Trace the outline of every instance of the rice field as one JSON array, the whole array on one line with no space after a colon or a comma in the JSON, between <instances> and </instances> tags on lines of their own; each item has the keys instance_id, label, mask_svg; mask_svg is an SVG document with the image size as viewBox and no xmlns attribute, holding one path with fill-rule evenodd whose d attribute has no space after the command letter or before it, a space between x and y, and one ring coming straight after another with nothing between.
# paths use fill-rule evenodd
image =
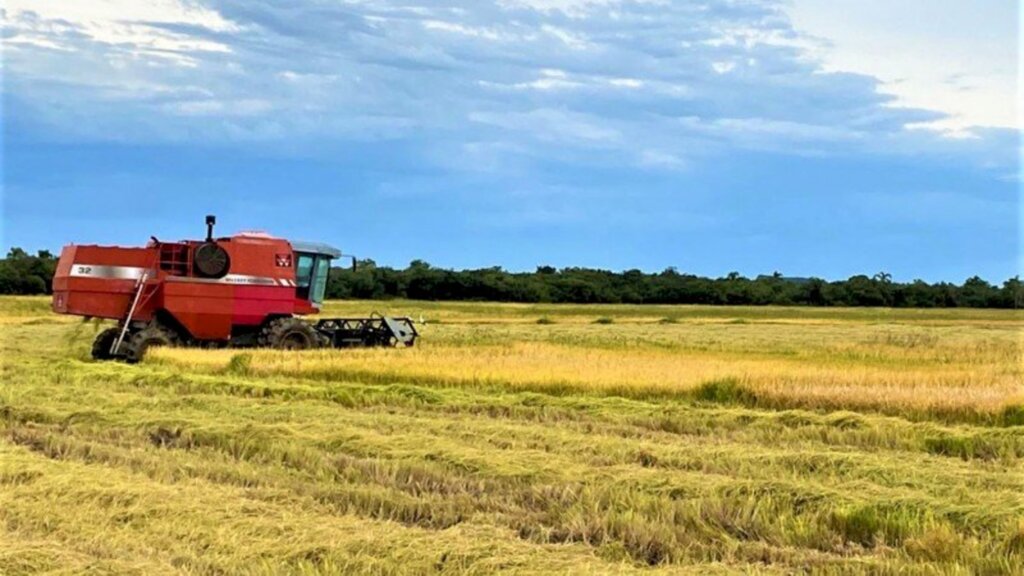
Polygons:
<instances>
[{"instance_id":1,"label":"rice field","mask_svg":"<svg viewBox=\"0 0 1024 576\"><path fill-rule=\"evenodd\" d=\"M373 310L425 320L416 349L285 352L258 350L157 349L139 366L93 362L87 353L100 324L50 315L46 298L0 298L2 373L0 395L0 574L491 574L793 574L1022 574L1024 565L1024 313L1017 311L458 304L411 302L331 302L326 315L364 315Z\"/></svg>"}]
</instances>

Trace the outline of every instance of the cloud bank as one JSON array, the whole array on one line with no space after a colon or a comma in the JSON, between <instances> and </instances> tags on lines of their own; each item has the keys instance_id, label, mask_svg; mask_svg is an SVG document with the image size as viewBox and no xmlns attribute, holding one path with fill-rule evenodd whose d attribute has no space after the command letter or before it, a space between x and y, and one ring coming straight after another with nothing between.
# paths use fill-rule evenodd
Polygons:
<instances>
[{"instance_id":1,"label":"cloud bank","mask_svg":"<svg viewBox=\"0 0 1024 576\"><path fill-rule=\"evenodd\" d=\"M421 6L383 0L336 2L211 1L198 3L170 0L144 4L123 0L87 4L13 1L4 11L5 94L17 110L56 138L129 141L310 142L414 138L428 140L476 163L474 156L488 151L548 157L554 147L568 159L576 156L661 169L683 168L707 154L736 147L816 154L847 150L894 153L933 151L945 145L906 127L943 119L943 113L890 106L895 97L880 93L874 77L826 71L813 55L816 40L794 32L783 2L751 1L560 0L444 1ZM978 142L979 157L993 151Z\"/></svg>"},{"instance_id":2,"label":"cloud bank","mask_svg":"<svg viewBox=\"0 0 1024 576\"><path fill-rule=\"evenodd\" d=\"M9 148L31 156L8 168L8 213L26 217L8 229L24 239L41 189L56 203L73 203L84 182L156 190L191 188L200 174L219 185L210 194L244 189L253 199L244 207L275 215L266 186L290 182L281 172L310 171L307 193L326 209L383 210L429 233L423 214L441 219L438 263L531 265L552 257L566 264L706 266L787 266L790 273L864 272L883 265L909 274L936 275L989 270L996 278L1019 267L1018 134L1015 129L966 126L957 118L955 134L918 128L950 121L943 111L909 107L872 75L845 72L824 60L824 40L795 29L786 0L444 0L420 4L397 0L212 0L106 1L10 0L3 10L4 131ZM205 165L183 175L161 158L168 148L185 158L209 149L233 169ZM703 260L680 261L674 242L695 246L709 236L723 238ZM464 244L479 236L506 247L458 259ZM54 158L68 149L88 159L109 149L103 169L83 159L65 166ZM393 252L397 260L429 256L427 245ZM606 254L578 256L614 242ZM328 183L345 181L345 198ZM268 158L281 165L269 177ZM132 172L126 159L149 169Z\"/></svg>"}]
</instances>

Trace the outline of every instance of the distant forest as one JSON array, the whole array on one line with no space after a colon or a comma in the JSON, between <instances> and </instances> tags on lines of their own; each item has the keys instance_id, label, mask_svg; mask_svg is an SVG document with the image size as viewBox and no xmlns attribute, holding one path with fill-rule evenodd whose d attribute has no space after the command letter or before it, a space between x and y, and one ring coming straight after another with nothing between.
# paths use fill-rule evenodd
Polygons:
<instances>
[{"instance_id":1,"label":"distant forest","mask_svg":"<svg viewBox=\"0 0 1024 576\"><path fill-rule=\"evenodd\" d=\"M845 280L831 282L816 278L788 278L778 273L751 279L735 273L715 279L686 274L670 268L658 273L647 273L637 270L614 272L596 269L539 267L533 272L509 272L497 267L458 271L436 268L418 259L402 270L381 266L365 259L355 269L337 268L332 270L327 291L327 298L389 299L398 298L445 301L486 301L536 303L594 303L851 306L1008 308L1024 308L1024 283L1016 276L997 287L978 277L969 278L963 284L941 283L932 284L918 280L907 283L894 282L889 274L858 275ZM31 255L19 248L13 248L0 263L0 294L49 294L56 261L55 256L47 250Z\"/></svg>"}]
</instances>

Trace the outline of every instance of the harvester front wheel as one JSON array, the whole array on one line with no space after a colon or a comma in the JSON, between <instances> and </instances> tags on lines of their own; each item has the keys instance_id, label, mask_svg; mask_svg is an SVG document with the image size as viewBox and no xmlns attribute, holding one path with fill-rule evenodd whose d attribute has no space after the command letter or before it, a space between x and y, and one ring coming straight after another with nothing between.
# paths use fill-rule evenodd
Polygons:
<instances>
[{"instance_id":1,"label":"harvester front wheel","mask_svg":"<svg viewBox=\"0 0 1024 576\"><path fill-rule=\"evenodd\" d=\"M323 340L321 336L312 325L298 318L290 317L273 319L262 329L259 340L260 346L280 349L299 350L318 348L323 346Z\"/></svg>"},{"instance_id":2,"label":"harvester front wheel","mask_svg":"<svg viewBox=\"0 0 1024 576\"><path fill-rule=\"evenodd\" d=\"M108 328L98 334L93 344L91 354L93 359L105 361L115 359L111 353L111 349L114 343L117 339L120 333L120 328Z\"/></svg>"},{"instance_id":3,"label":"harvester front wheel","mask_svg":"<svg viewBox=\"0 0 1024 576\"><path fill-rule=\"evenodd\" d=\"M177 335L166 328L157 324L152 324L126 338L120 349L120 354L127 363L136 363L142 360L146 352L149 348L161 346L172 346L178 343Z\"/></svg>"}]
</instances>

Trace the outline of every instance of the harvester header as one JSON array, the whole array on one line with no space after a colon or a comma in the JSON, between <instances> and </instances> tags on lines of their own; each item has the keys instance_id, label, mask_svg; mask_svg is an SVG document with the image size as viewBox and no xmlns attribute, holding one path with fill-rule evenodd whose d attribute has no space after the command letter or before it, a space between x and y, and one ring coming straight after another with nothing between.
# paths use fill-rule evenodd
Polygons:
<instances>
[{"instance_id":1,"label":"harvester header","mask_svg":"<svg viewBox=\"0 0 1024 576\"><path fill-rule=\"evenodd\" d=\"M255 346L295 349L359 346L412 346L418 334L410 318L365 317L320 319L315 325L299 317L318 314L323 304L332 260L342 257L341 251L323 243L293 242L261 233L245 233L227 237L214 238L215 216L206 216L206 239L165 242L153 237L145 247L70 245L63 248L53 281L53 310L58 313L115 320L119 326L100 332L93 347L94 358L139 361L148 347L156 345Z\"/></svg>"}]
</instances>

